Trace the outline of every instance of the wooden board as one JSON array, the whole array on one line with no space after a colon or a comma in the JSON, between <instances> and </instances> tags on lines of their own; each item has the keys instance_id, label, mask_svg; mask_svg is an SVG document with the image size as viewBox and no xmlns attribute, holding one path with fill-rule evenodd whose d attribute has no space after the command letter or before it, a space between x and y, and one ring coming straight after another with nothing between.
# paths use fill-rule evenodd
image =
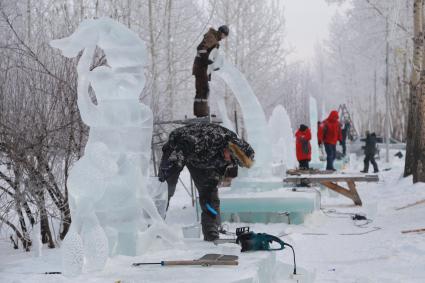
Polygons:
<instances>
[{"instance_id":1,"label":"wooden board","mask_svg":"<svg viewBox=\"0 0 425 283\"><path fill-rule=\"evenodd\" d=\"M315 183L320 184L346 197L351 199L355 205L361 206L362 202L360 197L357 191L355 182L379 182L379 176L375 174L376 175L356 174L346 174L342 173L336 174L308 174L308 171L300 171L304 174L295 174L295 172L290 176L285 177L282 181L289 183L301 184L302 183ZM347 184L347 188L342 186L337 182L344 182Z\"/></svg>"},{"instance_id":2,"label":"wooden board","mask_svg":"<svg viewBox=\"0 0 425 283\"><path fill-rule=\"evenodd\" d=\"M302 181L307 181L313 183L321 183L325 181L334 182L346 182L350 181L359 182L379 182L379 175L360 175L348 174L344 175L343 173L339 175L306 175L292 176L288 176L283 179L284 182L293 183L298 183Z\"/></svg>"}]
</instances>

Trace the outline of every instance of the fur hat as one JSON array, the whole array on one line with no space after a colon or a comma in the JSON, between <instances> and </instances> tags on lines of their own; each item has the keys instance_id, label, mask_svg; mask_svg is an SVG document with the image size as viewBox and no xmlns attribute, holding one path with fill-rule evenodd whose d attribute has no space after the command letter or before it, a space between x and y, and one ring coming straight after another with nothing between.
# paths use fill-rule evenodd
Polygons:
<instances>
[{"instance_id":1,"label":"fur hat","mask_svg":"<svg viewBox=\"0 0 425 283\"><path fill-rule=\"evenodd\" d=\"M253 165L254 161L249 157L248 157L242 149L237 145L231 142L228 143L228 148L229 148L232 154L232 156L236 158L243 167L249 168Z\"/></svg>"}]
</instances>

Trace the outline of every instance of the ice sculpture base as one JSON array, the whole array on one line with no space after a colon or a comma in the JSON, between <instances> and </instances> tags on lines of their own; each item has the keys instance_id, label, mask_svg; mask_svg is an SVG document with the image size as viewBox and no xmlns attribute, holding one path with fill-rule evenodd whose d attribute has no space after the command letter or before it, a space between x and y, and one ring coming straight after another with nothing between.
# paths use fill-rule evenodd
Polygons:
<instances>
[{"instance_id":1,"label":"ice sculpture base","mask_svg":"<svg viewBox=\"0 0 425 283\"><path fill-rule=\"evenodd\" d=\"M267 283L280 282L284 283L289 282L298 282L291 279L293 268L291 262L284 263L276 259L276 252L266 252L244 253L237 252L232 254L239 256L238 266L213 266L206 268L198 266L180 266L176 268L164 268L160 266L152 266L140 268L134 268L130 269L126 267L126 272L124 277L122 271L120 279L124 282L133 282L135 278L142 278L147 282L168 282L172 277L174 282L194 282L213 283L218 282L241 283L253 283L258 282ZM148 262L157 262L163 260L196 259L208 253L228 254L229 249L227 245L217 245L197 239L187 239L184 241L186 248L183 249L166 250L142 257L132 259L133 261ZM297 281L301 283L313 282L312 274L303 269L297 267L298 273L306 275L304 281ZM282 252L290 253L289 249Z\"/></svg>"},{"instance_id":2,"label":"ice sculpture base","mask_svg":"<svg viewBox=\"0 0 425 283\"><path fill-rule=\"evenodd\" d=\"M282 178L275 177L263 179L259 178L243 177L239 177L232 180L231 190L235 193L258 192L270 191L273 190L282 188L283 184L282 182Z\"/></svg>"},{"instance_id":3,"label":"ice sculpture base","mask_svg":"<svg viewBox=\"0 0 425 283\"><path fill-rule=\"evenodd\" d=\"M159 265L152 265L140 267L131 267L133 262L159 262L163 260L189 260L199 258L208 253L229 254L229 244L217 245L197 239L186 239L183 244L177 247L159 250L140 256L133 257L121 255L109 258L105 270L89 273L84 272L75 279L70 281L59 275L49 280L43 273L44 271L60 271L60 249L46 250L43 257L35 259L31 257L17 261L12 261L5 276L10 273L14 276L4 282L109 282L149 282L153 283L170 282L191 282L214 283L220 282L243 283L253 283L257 282L268 283L279 282L283 283L290 282L309 283L314 281L314 273L308 271L300 266L297 266L297 273L302 274L302 278L298 281L291 279L293 270L292 259L292 252L288 249L276 252L262 252L240 253L237 245L232 254L239 256L239 266L212 266L208 267L194 266L163 267ZM282 253L290 254L284 263L277 259Z\"/></svg>"},{"instance_id":4,"label":"ice sculpture base","mask_svg":"<svg viewBox=\"0 0 425 283\"><path fill-rule=\"evenodd\" d=\"M292 188L283 188L276 190L265 192L251 192L237 193L227 188L220 188L220 195L221 205L220 205L222 221L252 223L280 223L299 224L303 223L305 216L320 208L320 197L315 190L292 191Z\"/></svg>"}]
</instances>

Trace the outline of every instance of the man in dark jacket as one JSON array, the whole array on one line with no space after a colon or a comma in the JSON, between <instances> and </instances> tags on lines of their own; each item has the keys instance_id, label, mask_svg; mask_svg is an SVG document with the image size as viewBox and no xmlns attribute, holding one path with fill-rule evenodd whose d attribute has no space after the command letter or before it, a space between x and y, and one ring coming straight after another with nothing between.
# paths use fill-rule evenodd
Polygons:
<instances>
[{"instance_id":1,"label":"man in dark jacket","mask_svg":"<svg viewBox=\"0 0 425 283\"><path fill-rule=\"evenodd\" d=\"M326 120L322 122L318 130L318 140L320 147L323 142L324 144L327 157L327 163L326 170L336 171L334 168L333 164L336 157L336 145L338 141L341 142L342 140L342 135L341 128L339 122L339 116L338 112L334 110L330 114Z\"/></svg>"},{"instance_id":2,"label":"man in dark jacket","mask_svg":"<svg viewBox=\"0 0 425 283\"><path fill-rule=\"evenodd\" d=\"M219 41L227 37L229 33L229 28L225 25L219 27L218 31L212 28L204 35L202 42L198 45L197 50L197 55L194 61L192 73L195 77L195 82L196 94L194 104L194 115L197 117L203 117L209 115L209 107L208 102L209 90L208 65L213 63L209 58L210 52L215 48L219 48Z\"/></svg>"},{"instance_id":3,"label":"man in dark jacket","mask_svg":"<svg viewBox=\"0 0 425 283\"><path fill-rule=\"evenodd\" d=\"M360 172L364 173L368 173L369 167L369 162L372 163L374 169L374 173L380 172L379 171L378 166L376 162L374 157L376 152L376 134L374 133L369 133L369 131L366 131L366 138L361 140L366 142L365 143L364 150L365 155L364 164L364 170Z\"/></svg>"},{"instance_id":4,"label":"man in dark jacket","mask_svg":"<svg viewBox=\"0 0 425 283\"><path fill-rule=\"evenodd\" d=\"M349 120L345 120L344 125L343 123L342 135L342 139L341 144L343 151L342 153L344 157L346 154L346 142L349 135L350 131L351 124L350 124Z\"/></svg>"},{"instance_id":5,"label":"man in dark jacket","mask_svg":"<svg viewBox=\"0 0 425 283\"><path fill-rule=\"evenodd\" d=\"M220 224L220 204L217 186L224 176L228 166L235 164L248 168L252 166L254 155L254 151L249 144L238 138L235 133L225 128L215 124L205 123L195 123L176 129L170 133L169 139L162 149L163 153L159 170L159 180L162 182L167 181L168 187L168 194L169 200L174 194L179 175L184 166L187 167L198 190L199 194L199 201L202 212L201 217L201 221L204 240L211 241L218 239L218 231Z\"/></svg>"}]
</instances>

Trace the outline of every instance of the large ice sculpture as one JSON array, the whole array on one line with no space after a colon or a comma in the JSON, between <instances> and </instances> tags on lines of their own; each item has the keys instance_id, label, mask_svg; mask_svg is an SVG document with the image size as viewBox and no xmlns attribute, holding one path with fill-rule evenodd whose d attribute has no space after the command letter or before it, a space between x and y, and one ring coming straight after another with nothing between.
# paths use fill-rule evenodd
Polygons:
<instances>
[{"instance_id":1,"label":"large ice sculpture","mask_svg":"<svg viewBox=\"0 0 425 283\"><path fill-rule=\"evenodd\" d=\"M240 105L249 142L255 151L255 162L252 168L248 169L241 168L239 176L260 177L270 177L272 174L272 153L270 143L270 135L265 114L258 100L244 76L235 66L226 60L221 51L214 49L210 54L213 64L209 65L210 70L219 69L213 73L219 76L227 85L232 91Z\"/></svg>"},{"instance_id":2,"label":"large ice sculpture","mask_svg":"<svg viewBox=\"0 0 425 283\"><path fill-rule=\"evenodd\" d=\"M294 133L291 124L290 118L285 108L281 105L277 105L274 109L268 123L271 135L272 148L273 154L273 162L285 165L286 169L294 168L296 165L295 142Z\"/></svg>"},{"instance_id":3,"label":"large ice sculpture","mask_svg":"<svg viewBox=\"0 0 425 283\"><path fill-rule=\"evenodd\" d=\"M320 162L319 157L319 151L317 135L318 127L317 129L318 115L317 104L316 99L310 96L309 100L310 116L310 125L312 137L311 141L312 153L312 160L311 158L312 163L316 163Z\"/></svg>"},{"instance_id":4,"label":"large ice sculpture","mask_svg":"<svg viewBox=\"0 0 425 283\"><path fill-rule=\"evenodd\" d=\"M238 101L241 108L248 139L256 153L254 167L248 170L240 170L237 178L232 180L231 189L220 192L221 216L221 221L240 221L250 223L262 222L267 223L273 222L302 223L305 214L311 212L319 207L320 201L315 193L303 192L301 196L299 192L292 192L292 188L283 188L282 176L287 172L273 173L272 143L273 139L263 110L244 75L229 62L215 49L210 55L213 62L209 67L210 71L221 78L230 88ZM287 125L281 125L282 135L287 135L288 140L294 137L289 125L289 118ZM293 141L284 146L295 148ZM275 129L280 127L276 124Z\"/></svg>"},{"instance_id":5,"label":"large ice sculpture","mask_svg":"<svg viewBox=\"0 0 425 283\"><path fill-rule=\"evenodd\" d=\"M222 118L223 122L223 126L228 129L234 132L236 132L235 128L234 128L233 124L230 120L227 113L227 108L225 100L223 96L219 96L218 94L217 99L217 103L218 109Z\"/></svg>"},{"instance_id":6,"label":"large ice sculpture","mask_svg":"<svg viewBox=\"0 0 425 283\"><path fill-rule=\"evenodd\" d=\"M99 270L103 268L109 254L135 255L145 251L150 242L158 238L171 242L175 240L159 214L147 188L147 177L150 158L150 148L152 132L152 113L149 107L139 102L139 96L145 85L144 68L147 57L145 44L138 36L123 25L106 18L83 21L70 37L51 41L51 46L60 49L64 56L71 58L76 56L82 51L77 67L78 75L78 105L82 120L91 128L84 155L72 168L68 181L72 220L72 224L63 244L63 262L64 274L72 276L81 273L84 261L88 270ZM107 63L93 68L92 64L96 52L102 50ZM91 87L94 93L88 92ZM92 100L95 95L96 103Z\"/></svg>"}]
</instances>

